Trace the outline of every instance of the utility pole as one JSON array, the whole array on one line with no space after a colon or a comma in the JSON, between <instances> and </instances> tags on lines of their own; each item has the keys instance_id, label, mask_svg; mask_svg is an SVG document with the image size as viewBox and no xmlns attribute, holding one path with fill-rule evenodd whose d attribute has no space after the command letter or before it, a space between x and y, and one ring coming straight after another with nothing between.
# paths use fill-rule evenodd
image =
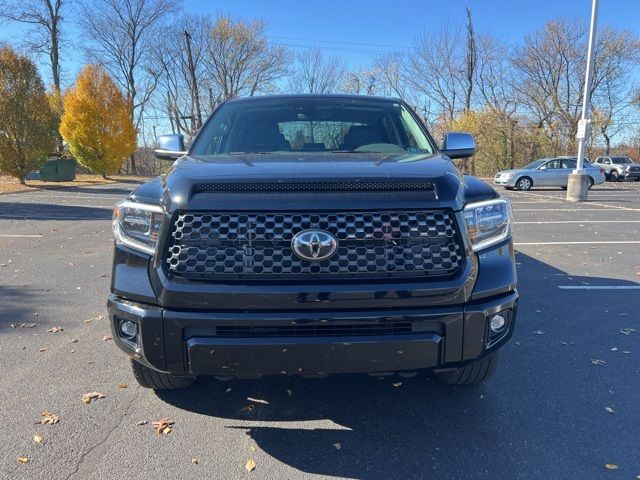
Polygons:
<instances>
[{"instance_id":1,"label":"utility pole","mask_svg":"<svg viewBox=\"0 0 640 480\"><path fill-rule=\"evenodd\" d=\"M590 178L583 168L584 161L585 147L590 135L591 118L590 117L590 105L591 91L594 63L594 52L598 7L599 0L592 0L592 7L587 58L587 64L583 98L582 111L581 119L578 125L578 131L576 137L579 141L577 163L577 168L569 176L566 199L570 202L579 202L587 200Z\"/></svg>"},{"instance_id":2,"label":"utility pole","mask_svg":"<svg viewBox=\"0 0 640 480\"><path fill-rule=\"evenodd\" d=\"M202 119L196 78L195 71L195 67L193 61L191 46L191 36L188 31L185 30L184 34L186 43L188 59L188 66L190 73L192 84L191 88L192 90L192 115L194 130L198 129L202 124Z\"/></svg>"}]
</instances>

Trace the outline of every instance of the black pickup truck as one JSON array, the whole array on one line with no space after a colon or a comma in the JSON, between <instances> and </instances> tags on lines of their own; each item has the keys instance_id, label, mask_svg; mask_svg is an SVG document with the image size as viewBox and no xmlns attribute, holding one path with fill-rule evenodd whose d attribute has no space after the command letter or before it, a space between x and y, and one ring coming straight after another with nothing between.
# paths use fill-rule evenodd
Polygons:
<instances>
[{"instance_id":1,"label":"black pickup truck","mask_svg":"<svg viewBox=\"0 0 640 480\"><path fill-rule=\"evenodd\" d=\"M132 357L133 372L141 385L155 389L188 387L198 375L212 375L221 379L284 375L323 376L336 373L411 374L425 369L447 384L481 383L495 371L498 350L513 332L518 298L509 204L484 182L458 172L451 159L473 156L476 144L464 133L448 133L440 150L414 112L401 100L347 95L295 95L227 100L209 117L186 152L182 135L161 136L157 157L175 161L168 174L141 185L114 209L115 256L108 308L115 342Z\"/></svg>"}]
</instances>

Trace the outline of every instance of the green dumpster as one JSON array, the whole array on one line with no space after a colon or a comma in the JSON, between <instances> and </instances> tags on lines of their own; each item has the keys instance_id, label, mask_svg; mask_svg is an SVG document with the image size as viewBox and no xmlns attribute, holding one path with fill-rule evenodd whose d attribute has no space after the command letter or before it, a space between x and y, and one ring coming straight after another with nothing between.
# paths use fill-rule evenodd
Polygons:
<instances>
[{"instance_id":1,"label":"green dumpster","mask_svg":"<svg viewBox=\"0 0 640 480\"><path fill-rule=\"evenodd\" d=\"M40 170L40 179L44 181L71 181L75 179L76 173L76 163L74 159L58 158L49 158Z\"/></svg>"}]
</instances>

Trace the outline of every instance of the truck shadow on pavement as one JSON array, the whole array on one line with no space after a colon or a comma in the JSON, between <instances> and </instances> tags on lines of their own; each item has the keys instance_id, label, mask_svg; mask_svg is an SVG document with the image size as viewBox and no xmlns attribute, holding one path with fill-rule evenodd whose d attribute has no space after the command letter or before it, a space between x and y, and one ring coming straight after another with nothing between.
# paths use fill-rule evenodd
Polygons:
<instances>
[{"instance_id":1,"label":"truck shadow on pavement","mask_svg":"<svg viewBox=\"0 0 640 480\"><path fill-rule=\"evenodd\" d=\"M112 218L112 210L108 208L100 208L88 206L73 206L61 204L44 203L0 202L0 219L24 220L22 219L39 220L107 220Z\"/></svg>"},{"instance_id":2,"label":"truck shadow on pavement","mask_svg":"<svg viewBox=\"0 0 640 480\"><path fill-rule=\"evenodd\" d=\"M251 438L245 456L260 458L248 448L254 443L258 450L302 472L328 476L369 479L450 478L595 478L602 475L604 464L615 458L628 463L636 450L635 431L625 436L602 408L615 390L616 419L626 425L640 424L640 413L636 407L638 388L621 388L637 381L636 359L609 350L612 346L635 340L619 333L630 321L608 305L584 301L583 293L572 298L557 286L569 283L639 285L629 281L579 276L568 277L561 270L518 252L521 296L518 320L512 340L501 349L501 363L495 376L479 386L444 386L424 372L412 378L393 376L380 379L361 375L340 375L318 380L296 377L272 377L257 381L239 380L220 382L204 378L188 391L157 391L158 398L188 412L230 420L225 428L243 431ZM631 319L640 315L638 301L625 310ZM609 370L589 363L592 358L606 359Z\"/></svg>"}]
</instances>

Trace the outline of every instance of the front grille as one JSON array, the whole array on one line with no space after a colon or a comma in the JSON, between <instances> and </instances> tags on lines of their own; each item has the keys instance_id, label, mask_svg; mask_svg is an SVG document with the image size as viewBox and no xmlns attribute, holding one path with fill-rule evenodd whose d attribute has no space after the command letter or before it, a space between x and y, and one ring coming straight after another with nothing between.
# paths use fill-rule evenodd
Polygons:
<instances>
[{"instance_id":1,"label":"front grille","mask_svg":"<svg viewBox=\"0 0 640 480\"><path fill-rule=\"evenodd\" d=\"M426 180L391 180L330 181L314 181L252 182L226 182L195 184L192 190L192 194L207 192L310 192L341 192L364 191L434 191L434 183Z\"/></svg>"},{"instance_id":2,"label":"front grille","mask_svg":"<svg viewBox=\"0 0 640 480\"><path fill-rule=\"evenodd\" d=\"M238 326L234 325L226 326L217 326L215 336L227 338L270 337L309 337L354 336L391 335L408 334L412 334L412 324L409 322L397 322L395 323L353 324L347 325L295 325L273 326Z\"/></svg>"},{"instance_id":3,"label":"front grille","mask_svg":"<svg viewBox=\"0 0 640 480\"><path fill-rule=\"evenodd\" d=\"M171 228L165 262L169 272L178 277L207 280L213 278L240 279L299 278L307 276L337 275L341 278L356 278L377 276L440 276L452 274L461 266L464 258L453 214L445 211L403 211L389 212L287 213L233 214L201 212L178 213ZM291 246L291 240L296 233L309 229L320 229L332 233L338 240L337 252L328 259L320 261L306 261L295 255Z\"/></svg>"}]
</instances>

